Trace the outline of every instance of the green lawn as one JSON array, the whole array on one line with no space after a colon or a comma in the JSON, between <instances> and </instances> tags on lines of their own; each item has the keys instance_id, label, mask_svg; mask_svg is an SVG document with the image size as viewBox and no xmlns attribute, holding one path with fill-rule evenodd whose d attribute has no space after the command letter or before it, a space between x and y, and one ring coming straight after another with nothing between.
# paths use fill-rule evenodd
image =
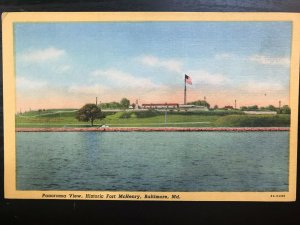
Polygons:
<instances>
[{"instance_id":1,"label":"green lawn","mask_svg":"<svg viewBox=\"0 0 300 225\"><path fill-rule=\"evenodd\" d=\"M290 123L290 115L285 114L277 115L246 115L239 111L220 111L198 112L168 112L167 117L167 123L165 123L165 116L164 112L152 111L146 111L142 112L127 112L107 113L106 118L93 122L96 127L104 124L113 127L192 127L269 127L274 126L287 127ZM76 111L75 109L57 109L55 110L46 110L41 112L33 111L16 116L16 127L90 127L90 122L81 122L75 119Z\"/></svg>"}]
</instances>

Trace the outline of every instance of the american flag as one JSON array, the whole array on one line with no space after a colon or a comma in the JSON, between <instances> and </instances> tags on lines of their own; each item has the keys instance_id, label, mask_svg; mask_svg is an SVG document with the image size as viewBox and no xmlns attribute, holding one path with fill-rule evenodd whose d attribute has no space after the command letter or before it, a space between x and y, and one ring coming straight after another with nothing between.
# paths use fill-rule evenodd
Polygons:
<instances>
[{"instance_id":1,"label":"american flag","mask_svg":"<svg viewBox=\"0 0 300 225\"><path fill-rule=\"evenodd\" d=\"M185 82L191 85L192 85L192 81L191 77L185 74Z\"/></svg>"}]
</instances>

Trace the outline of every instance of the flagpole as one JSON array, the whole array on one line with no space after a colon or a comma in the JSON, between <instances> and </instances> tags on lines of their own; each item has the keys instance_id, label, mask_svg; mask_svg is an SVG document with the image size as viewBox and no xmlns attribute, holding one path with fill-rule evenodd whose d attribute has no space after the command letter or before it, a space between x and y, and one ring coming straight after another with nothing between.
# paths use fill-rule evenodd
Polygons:
<instances>
[{"instance_id":1,"label":"flagpole","mask_svg":"<svg viewBox=\"0 0 300 225\"><path fill-rule=\"evenodd\" d=\"M184 105L186 105L186 78L184 75L184 85L185 83L184 88Z\"/></svg>"}]
</instances>

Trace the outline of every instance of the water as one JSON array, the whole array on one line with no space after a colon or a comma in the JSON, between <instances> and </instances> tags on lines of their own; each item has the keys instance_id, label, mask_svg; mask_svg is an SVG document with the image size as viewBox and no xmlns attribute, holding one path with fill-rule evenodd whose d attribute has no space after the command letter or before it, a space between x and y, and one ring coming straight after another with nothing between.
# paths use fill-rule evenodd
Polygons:
<instances>
[{"instance_id":1,"label":"water","mask_svg":"<svg viewBox=\"0 0 300 225\"><path fill-rule=\"evenodd\" d=\"M62 133L51 132L47 133L17 133L17 190L112 190L145 191L288 191L288 146L289 132L127 132L69 132Z\"/></svg>"}]
</instances>

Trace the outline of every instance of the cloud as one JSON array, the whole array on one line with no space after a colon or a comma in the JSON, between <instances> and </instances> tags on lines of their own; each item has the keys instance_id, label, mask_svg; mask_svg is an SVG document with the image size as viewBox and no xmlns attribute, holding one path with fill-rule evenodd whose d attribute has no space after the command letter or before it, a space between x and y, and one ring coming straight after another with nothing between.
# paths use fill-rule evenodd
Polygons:
<instances>
[{"instance_id":1,"label":"cloud","mask_svg":"<svg viewBox=\"0 0 300 225\"><path fill-rule=\"evenodd\" d=\"M98 96L100 101L104 102L117 101L124 97L128 98L132 101L135 101L137 99L143 99L143 101L149 101L148 97L151 96L152 100L156 99L160 99L165 96L170 92L171 88L166 85L155 83L148 78L138 77L120 70L110 68L106 70L96 70L91 73L87 83L81 84L74 84L73 86L69 87L67 91L68 95L76 96L80 99L87 97L90 99L94 98L94 96Z\"/></svg>"},{"instance_id":2,"label":"cloud","mask_svg":"<svg viewBox=\"0 0 300 225\"><path fill-rule=\"evenodd\" d=\"M260 64L267 65L272 65L289 66L290 64L290 59L287 57L273 57L262 55L254 55L250 57L249 56L249 60Z\"/></svg>"},{"instance_id":3,"label":"cloud","mask_svg":"<svg viewBox=\"0 0 300 225\"><path fill-rule=\"evenodd\" d=\"M250 81L246 83L241 85L240 88L245 91L253 93L263 93L274 92L283 91L286 89L284 85L285 84L283 84L276 82L266 82L254 81Z\"/></svg>"},{"instance_id":4,"label":"cloud","mask_svg":"<svg viewBox=\"0 0 300 225\"><path fill-rule=\"evenodd\" d=\"M93 84L95 85L74 85L70 87L68 91L72 93L88 95L95 95L105 93L108 89L108 88L102 85L98 84Z\"/></svg>"},{"instance_id":5,"label":"cloud","mask_svg":"<svg viewBox=\"0 0 300 225\"><path fill-rule=\"evenodd\" d=\"M215 57L216 60L233 60L240 59L242 60L255 62L259 64L266 65L270 65L289 66L290 64L290 59L287 57L274 57L263 55L256 54L248 57L239 56L229 53L219 53L221 54L216 54Z\"/></svg>"},{"instance_id":6,"label":"cloud","mask_svg":"<svg viewBox=\"0 0 300 225\"><path fill-rule=\"evenodd\" d=\"M141 63L147 66L154 67L160 67L168 70L172 72L175 72L180 73L182 70L182 62L178 60L174 59L164 59L149 55L148 55L141 57L139 60Z\"/></svg>"},{"instance_id":7,"label":"cloud","mask_svg":"<svg viewBox=\"0 0 300 225\"><path fill-rule=\"evenodd\" d=\"M62 74L60 73L65 73L71 70L72 67L69 65L62 65L55 67L53 70L56 72Z\"/></svg>"},{"instance_id":8,"label":"cloud","mask_svg":"<svg viewBox=\"0 0 300 225\"><path fill-rule=\"evenodd\" d=\"M235 57L233 54L229 53L219 53L221 54L216 54L215 57L215 59L220 60L228 60L236 58Z\"/></svg>"},{"instance_id":9,"label":"cloud","mask_svg":"<svg viewBox=\"0 0 300 225\"><path fill-rule=\"evenodd\" d=\"M147 78L138 77L128 73L119 70L113 69L108 69L106 70L97 70L93 72L92 73L92 77L101 83L107 83L112 87L126 88L143 89L149 90L150 89L161 88L162 86L161 84L157 84Z\"/></svg>"},{"instance_id":10,"label":"cloud","mask_svg":"<svg viewBox=\"0 0 300 225\"><path fill-rule=\"evenodd\" d=\"M19 56L21 61L29 63L40 63L53 60L56 60L60 58L66 54L65 50L52 47L48 47L50 48L41 49L29 50L20 54Z\"/></svg>"},{"instance_id":11,"label":"cloud","mask_svg":"<svg viewBox=\"0 0 300 225\"><path fill-rule=\"evenodd\" d=\"M78 96L78 99L82 99L88 97L93 100L94 96L98 96L99 101L103 102L118 101L122 98L125 97L133 101L137 99L142 99L143 102L153 102L151 101L159 102L163 98L165 102L169 100L165 97L171 94L173 89L165 85L155 83L147 78L137 77L125 72L114 69L109 69L105 70L97 70L91 73L91 79L86 83L81 85L75 84L68 89L68 95Z\"/></svg>"},{"instance_id":12,"label":"cloud","mask_svg":"<svg viewBox=\"0 0 300 225\"><path fill-rule=\"evenodd\" d=\"M192 71L188 71L187 75L191 76L194 85L195 84L202 84L217 85L221 85L228 81L228 80L223 74L213 73L208 72L203 70L194 70Z\"/></svg>"},{"instance_id":13,"label":"cloud","mask_svg":"<svg viewBox=\"0 0 300 225\"><path fill-rule=\"evenodd\" d=\"M18 76L16 79L16 85L17 89L26 89L24 90L33 89L39 89L43 88L47 86L47 82L46 81L34 80L26 78L22 76Z\"/></svg>"}]
</instances>

